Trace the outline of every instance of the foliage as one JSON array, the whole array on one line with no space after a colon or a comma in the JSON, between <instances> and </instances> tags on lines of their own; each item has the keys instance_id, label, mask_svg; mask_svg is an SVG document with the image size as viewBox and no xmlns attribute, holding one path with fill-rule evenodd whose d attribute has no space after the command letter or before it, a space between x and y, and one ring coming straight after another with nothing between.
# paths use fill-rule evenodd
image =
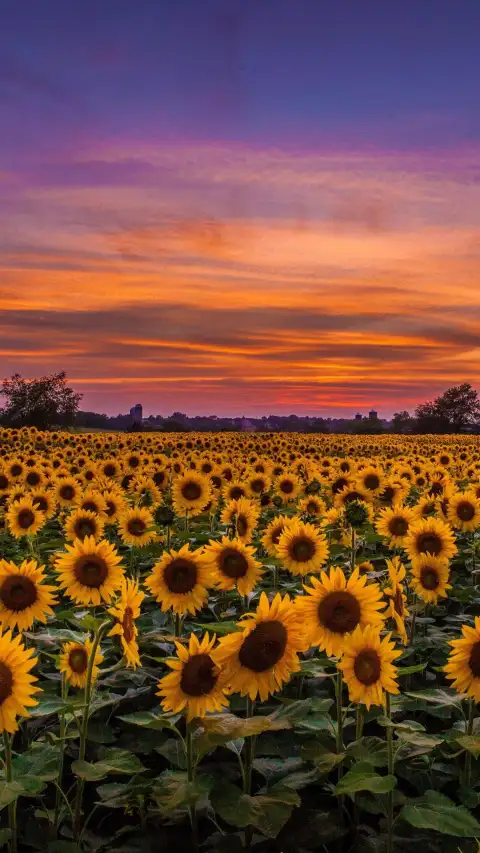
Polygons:
<instances>
[{"instance_id":1,"label":"foliage","mask_svg":"<svg viewBox=\"0 0 480 853\"><path fill-rule=\"evenodd\" d=\"M65 371L37 379L27 380L22 378L20 374L15 374L9 379L4 379L1 388L1 393L8 403L1 411L1 415L3 423L10 426L33 426L40 430L55 425L67 426L73 423L82 395L73 391L67 384Z\"/></svg>"}]
</instances>

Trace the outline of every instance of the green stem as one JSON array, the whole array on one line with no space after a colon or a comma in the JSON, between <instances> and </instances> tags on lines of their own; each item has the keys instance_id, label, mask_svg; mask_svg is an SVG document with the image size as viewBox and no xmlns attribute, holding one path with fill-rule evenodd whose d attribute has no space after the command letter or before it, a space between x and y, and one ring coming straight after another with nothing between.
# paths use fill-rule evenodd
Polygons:
<instances>
[{"instance_id":1,"label":"green stem","mask_svg":"<svg viewBox=\"0 0 480 853\"><path fill-rule=\"evenodd\" d=\"M251 796L252 788L253 763L255 755L255 736L248 737L245 744L246 752L244 767L244 793ZM246 851L250 851L252 843L253 833L253 826L248 826L245 828L244 847ZM254 704L248 695L247 700L246 717L252 717L254 713Z\"/></svg>"},{"instance_id":2,"label":"green stem","mask_svg":"<svg viewBox=\"0 0 480 853\"><path fill-rule=\"evenodd\" d=\"M467 727L467 735L471 736L473 732L473 727L475 708L475 703L474 699L470 698L469 701L469 707ZM465 756L465 783L466 787L469 787L471 778L471 763L472 755L468 749Z\"/></svg>"},{"instance_id":3,"label":"green stem","mask_svg":"<svg viewBox=\"0 0 480 853\"><path fill-rule=\"evenodd\" d=\"M278 590L279 576L279 572L278 568L275 564L273 567L273 575L272 582L274 590Z\"/></svg>"},{"instance_id":4,"label":"green stem","mask_svg":"<svg viewBox=\"0 0 480 853\"><path fill-rule=\"evenodd\" d=\"M171 525L167 525L167 530L166 547L167 552L170 548L171 529Z\"/></svg>"},{"instance_id":5,"label":"green stem","mask_svg":"<svg viewBox=\"0 0 480 853\"><path fill-rule=\"evenodd\" d=\"M17 853L17 825L16 800L8 805L9 825L11 836L9 843L9 847L10 853ZM11 783L13 778L12 757L12 746L13 736L4 731L4 740L5 756L4 760L5 766L5 774L7 783Z\"/></svg>"},{"instance_id":6,"label":"green stem","mask_svg":"<svg viewBox=\"0 0 480 853\"><path fill-rule=\"evenodd\" d=\"M387 844L386 853L392 853L393 845L393 798L394 794L392 788L388 793L387 818ZM388 774L393 776L394 770L393 734L392 725L388 725L387 730L387 744L388 766ZM391 713L390 696L388 692L386 694L386 717L391 724Z\"/></svg>"},{"instance_id":7,"label":"green stem","mask_svg":"<svg viewBox=\"0 0 480 853\"><path fill-rule=\"evenodd\" d=\"M184 528L185 532L188 532L189 528L188 521L188 508L185 512Z\"/></svg>"},{"instance_id":8,"label":"green stem","mask_svg":"<svg viewBox=\"0 0 480 853\"><path fill-rule=\"evenodd\" d=\"M415 637L416 620L417 614L416 607L417 603L417 599L416 594L413 599L412 609L413 609L412 619L411 626L410 634L409 645L413 645Z\"/></svg>"},{"instance_id":9,"label":"green stem","mask_svg":"<svg viewBox=\"0 0 480 853\"><path fill-rule=\"evenodd\" d=\"M174 636L177 637L181 637L182 629L182 619L180 614L175 612L174 617Z\"/></svg>"},{"instance_id":10,"label":"green stem","mask_svg":"<svg viewBox=\"0 0 480 853\"><path fill-rule=\"evenodd\" d=\"M355 850L359 849L360 836L359 832L360 820L359 821L360 813L357 797L357 793L354 793L354 812L353 819L355 834ZM355 738L357 742L362 737L364 722L364 710L363 705L359 703L356 709L356 733Z\"/></svg>"},{"instance_id":11,"label":"green stem","mask_svg":"<svg viewBox=\"0 0 480 853\"><path fill-rule=\"evenodd\" d=\"M476 558L475 547L475 531L472 534L471 546L472 558L472 570L471 575L472 581L472 585L475 585Z\"/></svg>"},{"instance_id":12,"label":"green stem","mask_svg":"<svg viewBox=\"0 0 480 853\"><path fill-rule=\"evenodd\" d=\"M363 734L364 718L364 710L363 705L359 703L357 706L356 723L356 739L357 741L361 738Z\"/></svg>"},{"instance_id":13,"label":"green stem","mask_svg":"<svg viewBox=\"0 0 480 853\"><path fill-rule=\"evenodd\" d=\"M196 766L194 761L193 746L192 731L189 723L187 723L186 736L185 744L188 782L192 783L194 782ZM198 838L198 829L196 804L194 804L189 807L189 811L192 831L192 849L197 853L199 845Z\"/></svg>"},{"instance_id":14,"label":"green stem","mask_svg":"<svg viewBox=\"0 0 480 853\"><path fill-rule=\"evenodd\" d=\"M337 756L344 752L343 733L343 708L342 704L343 684L343 674L341 670L338 670L338 673L335 686L336 694L336 714L337 718L336 739L336 746ZM339 810L339 819L342 823L343 817L344 797L341 795L338 802ZM338 765L338 782L343 778L343 770L342 761Z\"/></svg>"},{"instance_id":15,"label":"green stem","mask_svg":"<svg viewBox=\"0 0 480 853\"><path fill-rule=\"evenodd\" d=\"M85 697L82 722L80 733L79 752L79 760L84 761L85 759L87 736L93 685L92 676L96 653L102 638L107 629L111 626L111 621L109 620L102 623L99 627L94 639L88 663L87 676L85 688ZM84 779L78 779L74 813L74 824L73 829L75 841L79 839L80 830L82 807L84 783Z\"/></svg>"},{"instance_id":16,"label":"green stem","mask_svg":"<svg viewBox=\"0 0 480 853\"><path fill-rule=\"evenodd\" d=\"M54 830L56 835L58 829L58 824L60 812L60 808L62 799L62 787L64 760L66 727L65 713L62 708L62 712L59 716L59 730L60 752L57 781L56 798L54 821ZM64 673L62 673L61 688L61 697L65 702L68 696L68 682Z\"/></svg>"},{"instance_id":17,"label":"green stem","mask_svg":"<svg viewBox=\"0 0 480 853\"><path fill-rule=\"evenodd\" d=\"M355 529L352 525L351 532L351 553L350 558L351 570L351 574L355 568L356 546L356 538Z\"/></svg>"}]
</instances>

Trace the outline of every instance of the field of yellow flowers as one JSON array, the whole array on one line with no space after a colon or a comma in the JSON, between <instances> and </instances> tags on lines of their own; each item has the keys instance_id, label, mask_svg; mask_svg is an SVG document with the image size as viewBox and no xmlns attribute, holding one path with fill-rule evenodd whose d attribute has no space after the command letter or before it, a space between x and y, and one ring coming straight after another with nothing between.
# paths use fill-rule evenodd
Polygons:
<instances>
[{"instance_id":1,"label":"field of yellow flowers","mask_svg":"<svg viewBox=\"0 0 480 853\"><path fill-rule=\"evenodd\" d=\"M163 853L175 845L180 851L284 853L355 851L393 853L419 843L424 851L479 851L480 831L480 586L480 443L476 437L366 437L283 434L81 434L4 429L0 431L0 845L11 852L43 850L53 853Z\"/></svg>"}]
</instances>

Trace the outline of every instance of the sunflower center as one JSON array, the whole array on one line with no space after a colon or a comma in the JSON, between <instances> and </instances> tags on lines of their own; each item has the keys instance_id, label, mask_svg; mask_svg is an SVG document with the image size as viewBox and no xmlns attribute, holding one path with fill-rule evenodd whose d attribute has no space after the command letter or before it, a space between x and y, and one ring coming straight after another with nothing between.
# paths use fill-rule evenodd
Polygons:
<instances>
[{"instance_id":1,"label":"sunflower center","mask_svg":"<svg viewBox=\"0 0 480 853\"><path fill-rule=\"evenodd\" d=\"M395 491L393 487L391 486L387 486L383 491L380 496L382 501L387 503L391 503L395 495Z\"/></svg>"},{"instance_id":2,"label":"sunflower center","mask_svg":"<svg viewBox=\"0 0 480 853\"><path fill-rule=\"evenodd\" d=\"M443 485L440 483L434 483L431 488L429 493L432 495L438 496L442 494L443 494Z\"/></svg>"},{"instance_id":3,"label":"sunflower center","mask_svg":"<svg viewBox=\"0 0 480 853\"><path fill-rule=\"evenodd\" d=\"M449 464L450 460L450 459L448 456L444 455L441 456L440 457L440 463L445 466Z\"/></svg>"},{"instance_id":4,"label":"sunflower center","mask_svg":"<svg viewBox=\"0 0 480 853\"><path fill-rule=\"evenodd\" d=\"M472 648L469 660L469 666L472 673L475 678L480 678L480 642L476 642L472 647Z\"/></svg>"},{"instance_id":5,"label":"sunflower center","mask_svg":"<svg viewBox=\"0 0 480 853\"><path fill-rule=\"evenodd\" d=\"M271 535L271 540L273 544L278 545L281 534L282 536L283 528L284 530L283 525L282 525L275 528Z\"/></svg>"},{"instance_id":6,"label":"sunflower center","mask_svg":"<svg viewBox=\"0 0 480 853\"><path fill-rule=\"evenodd\" d=\"M397 516L391 518L388 524L388 529L391 535L396 536L405 536L408 530L408 523L405 518Z\"/></svg>"},{"instance_id":7,"label":"sunflower center","mask_svg":"<svg viewBox=\"0 0 480 853\"><path fill-rule=\"evenodd\" d=\"M135 518L128 521L127 527L128 533L133 536L142 536L146 529L146 524L141 518Z\"/></svg>"},{"instance_id":8,"label":"sunflower center","mask_svg":"<svg viewBox=\"0 0 480 853\"><path fill-rule=\"evenodd\" d=\"M158 487L162 485L165 479L165 472L163 471L156 471L153 476L153 480L156 486Z\"/></svg>"},{"instance_id":9,"label":"sunflower center","mask_svg":"<svg viewBox=\"0 0 480 853\"><path fill-rule=\"evenodd\" d=\"M288 637L286 627L279 621L273 620L260 623L245 639L239 653L239 658L241 665L255 672L264 672L270 669L281 660L286 648Z\"/></svg>"},{"instance_id":10,"label":"sunflower center","mask_svg":"<svg viewBox=\"0 0 480 853\"><path fill-rule=\"evenodd\" d=\"M217 669L214 662L208 654L198 654L192 656L185 664L183 668L180 684L181 689L186 695L197 697L207 695L213 690L218 679Z\"/></svg>"},{"instance_id":11,"label":"sunflower center","mask_svg":"<svg viewBox=\"0 0 480 853\"><path fill-rule=\"evenodd\" d=\"M17 477L21 475L23 468L19 465L14 465L10 468L13 477Z\"/></svg>"},{"instance_id":12,"label":"sunflower center","mask_svg":"<svg viewBox=\"0 0 480 853\"><path fill-rule=\"evenodd\" d=\"M307 513L311 515L315 515L317 511L317 506L313 501L309 501L306 507Z\"/></svg>"},{"instance_id":13,"label":"sunflower center","mask_svg":"<svg viewBox=\"0 0 480 853\"><path fill-rule=\"evenodd\" d=\"M307 562L315 555L315 543L310 539L306 537L300 537L300 536L293 539L289 549L291 557L298 562Z\"/></svg>"},{"instance_id":14,"label":"sunflower center","mask_svg":"<svg viewBox=\"0 0 480 853\"><path fill-rule=\"evenodd\" d=\"M264 487L264 480L260 478L256 478L258 479L253 479L250 483L250 487L253 492L257 494L261 493L263 491Z\"/></svg>"},{"instance_id":15,"label":"sunflower center","mask_svg":"<svg viewBox=\"0 0 480 853\"><path fill-rule=\"evenodd\" d=\"M74 529L75 534L78 539L83 539L87 536L95 535L97 530L95 521L92 519L83 518L85 519L79 519L76 523Z\"/></svg>"},{"instance_id":16,"label":"sunflower center","mask_svg":"<svg viewBox=\"0 0 480 853\"><path fill-rule=\"evenodd\" d=\"M380 659L376 651L371 649L361 651L357 656L354 665L354 672L356 677L363 685L368 686L372 685L379 679L381 672L381 664Z\"/></svg>"},{"instance_id":17,"label":"sunflower center","mask_svg":"<svg viewBox=\"0 0 480 853\"><path fill-rule=\"evenodd\" d=\"M221 555L220 569L223 574L230 578L238 578L243 577L247 574L248 568L248 561L244 554L232 548L226 548Z\"/></svg>"},{"instance_id":18,"label":"sunflower center","mask_svg":"<svg viewBox=\"0 0 480 853\"><path fill-rule=\"evenodd\" d=\"M34 524L35 520L35 516L31 509L24 509L19 512L17 519L18 525L22 530L26 530L30 528Z\"/></svg>"},{"instance_id":19,"label":"sunflower center","mask_svg":"<svg viewBox=\"0 0 480 853\"><path fill-rule=\"evenodd\" d=\"M33 471L30 471L27 476L26 478L26 482L31 486L37 486L40 482L40 476L37 472Z\"/></svg>"},{"instance_id":20,"label":"sunflower center","mask_svg":"<svg viewBox=\"0 0 480 853\"><path fill-rule=\"evenodd\" d=\"M114 502L110 500L106 502L106 508L105 512L108 518L109 517L110 518L114 516L116 512L116 506Z\"/></svg>"},{"instance_id":21,"label":"sunflower center","mask_svg":"<svg viewBox=\"0 0 480 853\"><path fill-rule=\"evenodd\" d=\"M40 511L45 512L47 511L48 507L48 502L46 498L42 495L38 495L33 498L33 503Z\"/></svg>"},{"instance_id":22,"label":"sunflower center","mask_svg":"<svg viewBox=\"0 0 480 853\"><path fill-rule=\"evenodd\" d=\"M423 587L428 590L435 590L439 586L440 582L436 568L427 566L422 569L421 574L421 582Z\"/></svg>"},{"instance_id":23,"label":"sunflower center","mask_svg":"<svg viewBox=\"0 0 480 853\"><path fill-rule=\"evenodd\" d=\"M5 475L1 474L0 475L0 489L4 490L4 489L8 488L9 483L8 479Z\"/></svg>"},{"instance_id":24,"label":"sunflower center","mask_svg":"<svg viewBox=\"0 0 480 853\"><path fill-rule=\"evenodd\" d=\"M185 484L182 488L182 495L185 499L189 501L193 501L197 500L201 497L202 491L200 486L197 482L190 481Z\"/></svg>"},{"instance_id":25,"label":"sunflower center","mask_svg":"<svg viewBox=\"0 0 480 853\"><path fill-rule=\"evenodd\" d=\"M237 516L236 524L238 535L241 536L245 536L248 530L248 524L243 513Z\"/></svg>"},{"instance_id":26,"label":"sunflower center","mask_svg":"<svg viewBox=\"0 0 480 853\"><path fill-rule=\"evenodd\" d=\"M14 574L6 577L0 588L0 600L7 609L13 611L22 611L31 606L37 601L37 589L35 583L29 578L20 574Z\"/></svg>"},{"instance_id":27,"label":"sunflower center","mask_svg":"<svg viewBox=\"0 0 480 853\"><path fill-rule=\"evenodd\" d=\"M244 496L244 490L242 487L238 486L234 486L230 491L230 498L234 500L237 500Z\"/></svg>"},{"instance_id":28,"label":"sunflower center","mask_svg":"<svg viewBox=\"0 0 480 853\"><path fill-rule=\"evenodd\" d=\"M280 489L283 493L287 494L291 494L294 490L294 486L291 480L283 480L280 484Z\"/></svg>"},{"instance_id":29,"label":"sunflower center","mask_svg":"<svg viewBox=\"0 0 480 853\"><path fill-rule=\"evenodd\" d=\"M458 518L462 521L469 522L474 518L475 514L475 507L471 503L467 501L463 501L457 505L456 511Z\"/></svg>"},{"instance_id":30,"label":"sunflower center","mask_svg":"<svg viewBox=\"0 0 480 853\"><path fill-rule=\"evenodd\" d=\"M73 672L80 675L86 673L88 666L88 654L85 648L75 648L70 652L69 659L69 665Z\"/></svg>"},{"instance_id":31,"label":"sunflower center","mask_svg":"<svg viewBox=\"0 0 480 853\"><path fill-rule=\"evenodd\" d=\"M114 476L116 472L116 467L112 464L106 464L104 468L104 472L105 476L109 477L113 477Z\"/></svg>"},{"instance_id":32,"label":"sunflower center","mask_svg":"<svg viewBox=\"0 0 480 853\"><path fill-rule=\"evenodd\" d=\"M192 591L197 581L197 568L194 562L183 558L174 558L166 567L164 571L164 580L170 592L177 594L186 594Z\"/></svg>"},{"instance_id":33,"label":"sunflower center","mask_svg":"<svg viewBox=\"0 0 480 853\"><path fill-rule=\"evenodd\" d=\"M99 511L99 507L95 502L91 501L87 501L82 504L82 509L86 511L90 511L96 513L100 512Z\"/></svg>"},{"instance_id":34,"label":"sunflower center","mask_svg":"<svg viewBox=\"0 0 480 853\"><path fill-rule=\"evenodd\" d=\"M364 484L367 489L372 491L378 489L380 485L380 480L377 474L370 474L365 477Z\"/></svg>"},{"instance_id":35,"label":"sunflower center","mask_svg":"<svg viewBox=\"0 0 480 853\"><path fill-rule=\"evenodd\" d=\"M122 627L125 640L127 643L131 643L134 638L134 625L133 612L131 608L127 606L124 613L122 621Z\"/></svg>"},{"instance_id":36,"label":"sunflower center","mask_svg":"<svg viewBox=\"0 0 480 853\"><path fill-rule=\"evenodd\" d=\"M356 598L349 592L340 590L327 594L318 605L318 615L320 623L334 633L344 634L353 631L360 621L361 612L360 605Z\"/></svg>"},{"instance_id":37,"label":"sunflower center","mask_svg":"<svg viewBox=\"0 0 480 853\"><path fill-rule=\"evenodd\" d=\"M222 480L220 476L218 475L212 475L210 479L214 487L214 488L218 489L220 488L222 484Z\"/></svg>"},{"instance_id":38,"label":"sunflower center","mask_svg":"<svg viewBox=\"0 0 480 853\"><path fill-rule=\"evenodd\" d=\"M442 552L442 541L438 535L433 532L427 532L420 535L417 540L417 547L419 552L424 553L429 553L437 557Z\"/></svg>"},{"instance_id":39,"label":"sunflower center","mask_svg":"<svg viewBox=\"0 0 480 853\"><path fill-rule=\"evenodd\" d=\"M332 493L335 494L339 493L344 487L348 485L348 480L345 478L341 478L340 476L332 485Z\"/></svg>"},{"instance_id":40,"label":"sunflower center","mask_svg":"<svg viewBox=\"0 0 480 853\"><path fill-rule=\"evenodd\" d=\"M11 694L13 686L13 677L12 672L8 665L3 662L0 662L0 707Z\"/></svg>"},{"instance_id":41,"label":"sunflower center","mask_svg":"<svg viewBox=\"0 0 480 853\"><path fill-rule=\"evenodd\" d=\"M74 568L74 574L77 581L83 585L88 587L99 588L104 582L108 575L108 567L104 560L99 555L91 554L82 556L77 562Z\"/></svg>"},{"instance_id":42,"label":"sunflower center","mask_svg":"<svg viewBox=\"0 0 480 853\"><path fill-rule=\"evenodd\" d=\"M74 498L75 492L74 488L70 485L65 485L61 487L59 494L60 493L61 498L65 500L70 501Z\"/></svg>"}]
</instances>

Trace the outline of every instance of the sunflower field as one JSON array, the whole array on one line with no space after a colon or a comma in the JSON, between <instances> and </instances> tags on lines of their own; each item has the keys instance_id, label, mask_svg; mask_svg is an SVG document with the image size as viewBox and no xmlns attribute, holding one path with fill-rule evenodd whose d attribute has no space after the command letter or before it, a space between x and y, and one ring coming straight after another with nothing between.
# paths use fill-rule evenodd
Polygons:
<instances>
[{"instance_id":1,"label":"sunflower field","mask_svg":"<svg viewBox=\"0 0 480 853\"><path fill-rule=\"evenodd\" d=\"M417 843L426 853L480 851L480 519L480 444L475 436L365 437L288 434L82 434L0 429L0 846L11 852L43 850L49 853L164 853L176 845L180 851L284 853L356 851L392 853Z\"/></svg>"}]
</instances>

